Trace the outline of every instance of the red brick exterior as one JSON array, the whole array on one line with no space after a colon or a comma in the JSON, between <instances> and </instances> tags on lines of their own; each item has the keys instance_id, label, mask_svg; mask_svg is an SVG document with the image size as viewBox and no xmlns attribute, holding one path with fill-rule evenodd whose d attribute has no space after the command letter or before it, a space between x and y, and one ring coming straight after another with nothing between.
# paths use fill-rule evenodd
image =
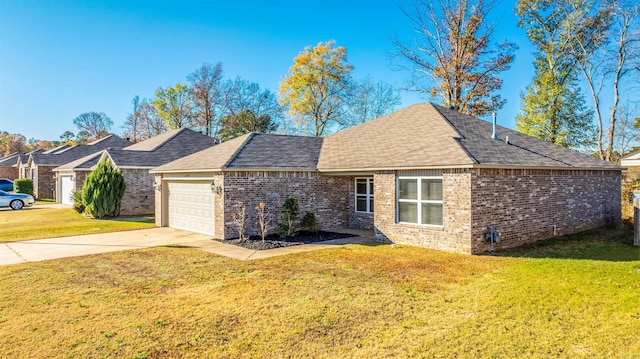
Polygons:
<instances>
[{"instance_id":1,"label":"red brick exterior","mask_svg":"<svg viewBox=\"0 0 640 359\"><path fill-rule=\"evenodd\" d=\"M281 208L285 200L290 197L298 198L300 218L307 212L315 213L320 229L348 227L349 198L349 186L353 184L351 177L326 176L313 172L229 172L224 174L224 239L237 237L237 231L233 224L232 213L233 206L239 201L243 201L246 207L248 218L248 233L256 233L256 223L255 208L260 202L264 202L271 214L273 226L276 227L281 218ZM216 236L218 236L220 227L216 227Z\"/></svg>"},{"instance_id":2,"label":"red brick exterior","mask_svg":"<svg viewBox=\"0 0 640 359\"><path fill-rule=\"evenodd\" d=\"M442 227L398 223L396 217L396 180L397 172L392 171L375 173L374 177L375 215L375 225L376 237L380 240L387 240L395 243L411 245L459 253L471 253L471 195L470 191L471 183L471 173L467 170L448 170L443 173L443 201L444 223Z\"/></svg>"},{"instance_id":3,"label":"red brick exterior","mask_svg":"<svg viewBox=\"0 0 640 359\"><path fill-rule=\"evenodd\" d=\"M34 196L39 199L56 199L56 182L54 177L55 173L53 169L58 166L45 166L41 165L34 168Z\"/></svg>"},{"instance_id":4,"label":"red brick exterior","mask_svg":"<svg viewBox=\"0 0 640 359\"><path fill-rule=\"evenodd\" d=\"M14 180L19 178L18 168L16 167L0 167L0 178L6 178L13 181Z\"/></svg>"},{"instance_id":5,"label":"red brick exterior","mask_svg":"<svg viewBox=\"0 0 640 359\"><path fill-rule=\"evenodd\" d=\"M153 214L155 209L154 175L149 173L149 169L121 169L125 179L126 189L121 204L121 215L144 215Z\"/></svg>"},{"instance_id":6,"label":"red brick exterior","mask_svg":"<svg viewBox=\"0 0 640 359\"><path fill-rule=\"evenodd\" d=\"M489 243L483 238L487 226L494 225L500 229L500 241L495 247L499 249L513 247L562 235L571 234L604 226L618 224L621 216L621 171L568 171L546 170L473 170L472 175L472 205L473 209L472 228L472 253L479 253L489 251Z\"/></svg>"},{"instance_id":7,"label":"red brick exterior","mask_svg":"<svg viewBox=\"0 0 640 359\"><path fill-rule=\"evenodd\" d=\"M510 248L537 241L596 228L606 225L620 223L620 171L503 170L471 169L467 170L443 170L443 207L444 215L442 227L405 224L396 223L396 172L381 172L374 175L376 203L375 222L378 239L453 252L475 254L489 251L490 245L484 236L489 226L496 226L500 232L500 242L495 245L495 249Z\"/></svg>"}]
</instances>

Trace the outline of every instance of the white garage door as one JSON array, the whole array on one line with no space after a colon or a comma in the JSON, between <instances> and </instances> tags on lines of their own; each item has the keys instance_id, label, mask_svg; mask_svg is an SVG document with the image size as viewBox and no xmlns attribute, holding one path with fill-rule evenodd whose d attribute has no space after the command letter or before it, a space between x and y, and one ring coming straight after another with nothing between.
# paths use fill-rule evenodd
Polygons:
<instances>
[{"instance_id":1,"label":"white garage door","mask_svg":"<svg viewBox=\"0 0 640 359\"><path fill-rule=\"evenodd\" d=\"M214 201L213 192L211 188L211 182L179 181L167 182L168 214L168 226L174 228L205 234L214 236Z\"/></svg>"},{"instance_id":2,"label":"white garage door","mask_svg":"<svg viewBox=\"0 0 640 359\"><path fill-rule=\"evenodd\" d=\"M73 201L71 197L73 189L73 187L72 176L61 176L60 199L62 204L71 205L73 205Z\"/></svg>"}]
</instances>

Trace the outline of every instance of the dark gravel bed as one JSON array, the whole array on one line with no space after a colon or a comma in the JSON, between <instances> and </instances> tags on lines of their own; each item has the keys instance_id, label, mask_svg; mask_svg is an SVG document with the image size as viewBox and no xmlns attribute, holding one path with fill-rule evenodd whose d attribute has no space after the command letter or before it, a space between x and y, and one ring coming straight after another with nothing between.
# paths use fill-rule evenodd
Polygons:
<instances>
[{"instance_id":1,"label":"dark gravel bed","mask_svg":"<svg viewBox=\"0 0 640 359\"><path fill-rule=\"evenodd\" d=\"M285 247L313 243L356 236L352 234L329 232L324 231L312 232L301 231L296 233L293 237L282 238L274 234L267 236L263 242L260 236L250 236L249 239L243 241L239 239L224 240L223 243L231 244L254 250L264 250Z\"/></svg>"}]
</instances>

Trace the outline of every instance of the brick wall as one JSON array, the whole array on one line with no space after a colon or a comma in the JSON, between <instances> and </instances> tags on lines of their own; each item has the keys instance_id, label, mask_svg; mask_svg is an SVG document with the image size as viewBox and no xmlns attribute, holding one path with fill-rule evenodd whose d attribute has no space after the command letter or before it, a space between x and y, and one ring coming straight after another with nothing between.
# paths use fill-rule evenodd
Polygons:
<instances>
[{"instance_id":1,"label":"brick wall","mask_svg":"<svg viewBox=\"0 0 640 359\"><path fill-rule=\"evenodd\" d=\"M348 223L349 203L349 187L353 182L353 177L326 176L311 172L227 172L224 177L224 206L226 210L224 214L224 238L232 238L237 237L237 232L232 219L232 209L238 200L243 201L247 209L249 232L252 233L256 232L255 208L261 201L265 202L273 219L272 223L275 228L281 217L281 208L286 198L293 197L298 199L301 218L307 212L315 213L320 229L347 227ZM218 223L216 223L216 236L218 232ZM216 216L222 211L216 210Z\"/></svg>"},{"instance_id":2,"label":"brick wall","mask_svg":"<svg viewBox=\"0 0 640 359\"><path fill-rule=\"evenodd\" d=\"M0 167L0 178L6 178L12 180L12 181L19 178L18 175L18 168L16 167Z\"/></svg>"},{"instance_id":3,"label":"brick wall","mask_svg":"<svg viewBox=\"0 0 640 359\"><path fill-rule=\"evenodd\" d=\"M352 177L348 177L349 185L348 183L349 199L349 228L366 229L374 229L374 217L373 213L356 212L355 195L355 177L351 176ZM375 206L375 191L374 189L374 208ZM360 178L367 177L365 176L357 176Z\"/></svg>"},{"instance_id":4,"label":"brick wall","mask_svg":"<svg viewBox=\"0 0 640 359\"><path fill-rule=\"evenodd\" d=\"M514 247L537 241L596 228L609 224L617 224L620 220L620 188L621 180L619 171L562 171L540 170L498 170L476 169L472 171L472 198L473 214L472 249L473 253L487 252L490 244L483 238L487 227L494 224L500 231L500 242L495 246L499 248Z\"/></svg>"},{"instance_id":5,"label":"brick wall","mask_svg":"<svg viewBox=\"0 0 640 359\"><path fill-rule=\"evenodd\" d=\"M50 199L55 199L55 188L56 184L55 182L53 168L58 166L41 166L37 166L36 174L36 178L34 180L34 194L36 198L41 199L47 198Z\"/></svg>"},{"instance_id":6,"label":"brick wall","mask_svg":"<svg viewBox=\"0 0 640 359\"><path fill-rule=\"evenodd\" d=\"M154 175L149 173L149 169L123 169L122 172L125 179L126 189L121 204L121 215L145 215L154 213L155 205L154 179Z\"/></svg>"},{"instance_id":7,"label":"brick wall","mask_svg":"<svg viewBox=\"0 0 640 359\"><path fill-rule=\"evenodd\" d=\"M424 247L458 253L471 253L471 196L470 192L471 184L471 173L467 170L446 170L442 173L443 181L443 209L444 215L442 227L406 224L396 223L396 172L392 171L375 173L374 180L375 210L374 215L376 236L378 240Z\"/></svg>"}]
</instances>

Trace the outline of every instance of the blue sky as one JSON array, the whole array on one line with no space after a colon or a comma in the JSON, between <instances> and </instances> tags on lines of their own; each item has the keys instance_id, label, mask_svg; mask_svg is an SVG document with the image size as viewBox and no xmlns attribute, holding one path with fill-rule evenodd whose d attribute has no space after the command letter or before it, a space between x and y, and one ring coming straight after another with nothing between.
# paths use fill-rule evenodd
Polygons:
<instances>
[{"instance_id":1,"label":"blue sky","mask_svg":"<svg viewBox=\"0 0 640 359\"><path fill-rule=\"evenodd\" d=\"M77 131L71 122L78 114L90 111L105 112L114 122L113 132L120 133L134 96L151 97L159 86L165 87L186 82L186 76L204 63L222 62L225 77L241 77L275 91L297 54L307 46L334 39L347 49L349 62L355 67L354 78L369 76L401 86L410 77L409 73L393 69L391 56L395 49L390 38L411 39L411 25L400 9L409 5L409 0L365 1L356 0L298 1L58 1L0 0L0 130L22 134L29 138L56 140L66 130ZM498 25L494 41L510 40L520 46L511 69L503 74L504 86L501 93L508 103L498 113L498 124L512 128L520 106L520 95L533 77L532 49L513 12L514 2L500 1L492 19ZM402 93L402 106L429 100L414 93Z\"/></svg>"}]
</instances>

